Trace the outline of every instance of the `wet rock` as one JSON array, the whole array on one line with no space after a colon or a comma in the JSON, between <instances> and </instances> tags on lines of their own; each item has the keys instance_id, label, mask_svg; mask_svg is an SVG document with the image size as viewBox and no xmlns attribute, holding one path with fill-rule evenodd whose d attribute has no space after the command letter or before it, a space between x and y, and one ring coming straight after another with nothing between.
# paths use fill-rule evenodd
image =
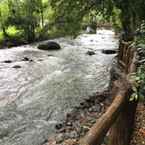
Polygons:
<instances>
[{"instance_id":1,"label":"wet rock","mask_svg":"<svg viewBox=\"0 0 145 145\"><path fill-rule=\"evenodd\" d=\"M63 126L63 124L61 123L57 124L56 124L55 128L58 130L62 128Z\"/></svg>"},{"instance_id":2,"label":"wet rock","mask_svg":"<svg viewBox=\"0 0 145 145\"><path fill-rule=\"evenodd\" d=\"M86 54L91 56L96 54L95 53L94 51L87 51L87 53Z\"/></svg>"},{"instance_id":3,"label":"wet rock","mask_svg":"<svg viewBox=\"0 0 145 145\"><path fill-rule=\"evenodd\" d=\"M27 57L25 57L21 60L24 61L28 61L31 60Z\"/></svg>"},{"instance_id":4,"label":"wet rock","mask_svg":"<svg viewBox=\"0 0 145 145\"><path fill-rule=\"evenodd\" d=\"M66 126L67 125L68 126L72 126L73 125L72 122L67 122Z\"/></svg>"},{"instance_id":5,"label":"wet rock","mask_svg":"<svg viewBox=\"0 0 145 145\"><path fill-rule=\"evenodd\" d=\"M21 60L23 61L27 61L32 62L33 60L27 57L25 57Z\"/></svg>"},{"instance_id":6,"label":"wet rock","mask_svg":"<svg viewBox=\"0 0 145 145\"><path fill-rule=\"evenodd\" d=\"M56 143L60 143L64 141L64 137L65 138L63 133L62 133L58 135L57 135L56 139Z\"/></svg>"},{"instance_id":7,"label":"wet rock","mask_svg":"<svg viewBox=\"0 0 145 145\"><path fill-rule=\"evenodd\" d=\"M90 112L100 112L101 110L101 106L99 105L95 105L90 108L89 109Z\"/></svg>"},{"instance_id":8,"label":"wet rock","mask_svg":"<svg viewBox=\"0 0 145 145\"><path fill-rule=\"evenodd\" d=\"M38 49L43 50L57 50L61 49L60 45L57 43L52 41L48 41L50 42L43 43L38 46Z\"/></svg>"},{"instance_id":9,"label":"wet rock","mask_svg":"<svg viewBox=\"0 0 145 145\"><path fill-rule=\"evenodd\" d=\"M10 60L5 60L4 63L12 63L12 61Z\"/></svg>"},{"instance_id":10,"label":"wet rock","mask_svg":"<svg viewBox=\"0 0 145 145\"><path fill-rule=\"evenodd\" d=\"M102 50L102 53L105 54L116 54L118 52L115 50Z\"/></svg>"},{"instance_id":11,"label":"wet rock","mask_svg":"<svg viewBox=\"0 0 145 145\"><path fill-rule=\"evenodd\" d=\"M80 104L80 108L83 109L90 107L88 106L90 105L86 102L81 102Z\"/></svg>"},{"instance_id":12,"label":"wet rock","mask_svg":"<svg viewBox=\"0 0 145 145\"><path fill-rule=\"evenodd\" d=\"M19 65L14 65L13 68L18 69L22 67Z\"/></svg>"},{"instance_id":13,"label":"wet rock","mask_svg":"<svg viewBox=\"0 0 145 145\"><path fill-rule=\"evenodd\" d=\"M49 57L54 56L52 54L48 54Z\"/></svg>"},{"instance_id":14,"label":"wet rock","mask_svg":"<svg viewBox=\"0 0 145 145\"><path fill-rule=\"evenodd\" d=\"M85 132L85 133L89 131L90 128L87 126L83 126L83 132Z\"/></svg>"},{"instance_id":15,"label":"wet rock","mask_svg":"<svg viewBox=\"0 0 145 145\"><path fill-rule=\"evenodd\" d=\"M33 62L32 58L31 60L30 58L29 62Z\"/></svg>"},{"instance_id":16,"label":"wet rock","mask_svg":"<svg viewBox=\"0 0 145 145\"><path fill-rule=\"evenodd\" d=\"M78 136L77 132L76 131L72 131L68 133L65 133L65 136L68 138L77 138Z\"/></svg>"}]
</instances>

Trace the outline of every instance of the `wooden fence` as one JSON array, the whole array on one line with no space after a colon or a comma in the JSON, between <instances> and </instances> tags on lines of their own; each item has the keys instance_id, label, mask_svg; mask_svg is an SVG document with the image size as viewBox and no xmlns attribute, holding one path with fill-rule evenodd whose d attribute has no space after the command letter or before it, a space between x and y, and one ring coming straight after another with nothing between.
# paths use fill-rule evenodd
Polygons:
<instances>
[{"instance_id":1,"label":"wooden fence","mask_svg":"<svg viewBox=\"0 0 145 145\"><path fill-rule=\"evenodd\" d=\"M107 133L109 134L109 145L129 145L130 137L132 131L134 120L135 111L136 111L137 102L131 102L130 103L129 98L132 92L132 87L130 82L128 78L129 74L136 71L136 58L137 54L135 49L132 43L130 42L122 42L124 41L120 42L119 52L118 61L119 67L121 67L123 72L122 71L121 75L118 80L114 81L112 89L112 95L114 99L112 103L105 113L99 118L89 131L85 137L80 140L79 145L101 145Z\"/></svg>"}]
</instances>

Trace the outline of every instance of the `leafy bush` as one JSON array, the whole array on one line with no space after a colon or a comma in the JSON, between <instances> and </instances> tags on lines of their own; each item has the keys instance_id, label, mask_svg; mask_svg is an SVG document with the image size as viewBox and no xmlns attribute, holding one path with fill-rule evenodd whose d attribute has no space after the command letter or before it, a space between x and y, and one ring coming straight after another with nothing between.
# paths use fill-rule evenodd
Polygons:
<instances>
[{"instance_id":1,"label":"leafy bush","mask_svg":"<svg viewBox=\"0 0 145 145\"><path fill-rule=\"evenodd\" d=\"M145 100L145 72L144 74L145 70L145 66L141 65L143 66L139 67L136 73L132 73L130 79L131 77L131 79L133 83L133 88L132 86L133 92L133 93L130 98L130 101L136 100L140 99L138 100Z\"/></svg>"}]
</instances>

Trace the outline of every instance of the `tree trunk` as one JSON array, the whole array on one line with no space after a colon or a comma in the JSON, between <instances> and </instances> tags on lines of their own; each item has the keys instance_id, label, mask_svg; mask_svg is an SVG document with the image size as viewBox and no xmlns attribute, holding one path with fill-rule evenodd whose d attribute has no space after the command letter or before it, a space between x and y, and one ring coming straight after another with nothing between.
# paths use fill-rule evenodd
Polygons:
<instances>
[{"instance_id":1,"label":"tree trunk","mask_svg":"<svg viewBox=\"0 0 145 145\"><path fill-rule=\"evenodd\" d=\"M137 103L138 102L129 102L125 105L124 109L120 114L120 115L115 123L112 127L110 131L110 135L109 140L110 138L109 145L129 145L130 141L130 137L132 133L134 125L134 120L135 114Z\"/></svg>"},{"instance_id":2,"label":"tree trunk","mask_svg":"<svg viewBox=\"0 0 145 145\"><path fill-rule=\"evenodd\" d=\"M2 29L3 33L5 39L6 37L7 39L8 35L4 26L2 26Z\"/></svg>"},{"instance_id":3,"label":"tree trunk","mask_svg":"<svg viewBox=\"0 0 145 145\"><path fill-rule=\"evenodd\" d=\"M121 15L121 20L123 31L124 32L123 35L122 39L125 41L133 41L134 39L134 30L133 17L131 9L130 10L129 2L126 1L126 3L123 3L121 7L121 12L122 10Z\"/></svg>"},{"instance_id":4,"label":"tree trunk","mask_svg":"<svg viewBox=\"0 0 145 145\"><path fill-rule=\"evenodd\" d=\"M41 23L43 29L44 26L44 17L43 12L43 8L41 8L41 13L40 11L41 15Z\"/></svg>"}]
</instances>

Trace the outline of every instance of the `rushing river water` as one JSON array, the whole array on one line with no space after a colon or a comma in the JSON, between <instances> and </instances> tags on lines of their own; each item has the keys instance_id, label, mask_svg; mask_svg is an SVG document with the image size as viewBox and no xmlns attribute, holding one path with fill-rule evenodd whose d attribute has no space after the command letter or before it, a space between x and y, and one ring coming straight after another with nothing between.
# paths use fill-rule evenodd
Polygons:
<instances>
[{"instance_id":1,"label":"rushing river water","mask_svg":"<svg viewBox=\"0 0 145 145\"><path fill-rule=\"evenodd\" d=\"M47 139L49 135L55 132L55 125L63 120L67 112L69 112L86 98L96 92L105 90L108 86L110 77L109 76L109 71L115 55L106 55L101 52L102 49L117 49L118 44L118 40L114 37L114 33L110 30L99 30L97 34L83 34L79 36L74 40L67 38L54 39L61 45L62 49L58 51L44 51L36 49L38 44L29 45L7 49L0 50L0 145L41 145ZM93 50L96 54L91 56L86 53Z\"/></svg>"}]
</instances>

